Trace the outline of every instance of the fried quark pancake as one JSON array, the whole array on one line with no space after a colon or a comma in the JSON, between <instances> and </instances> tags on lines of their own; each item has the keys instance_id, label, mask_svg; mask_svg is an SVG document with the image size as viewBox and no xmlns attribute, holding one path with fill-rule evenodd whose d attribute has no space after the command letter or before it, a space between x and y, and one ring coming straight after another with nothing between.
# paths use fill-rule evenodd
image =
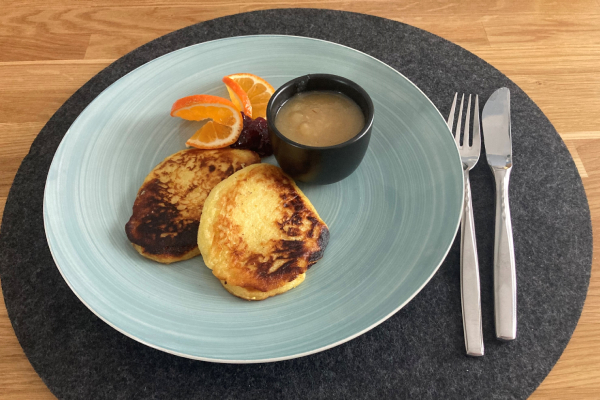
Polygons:
<instances>
[{"instance_id":1,"label":"fried quark pancake","mask_svg":"<svg viewBox=\"0 0 600 400\"><path fill-rule=\"evenodd\" d=\"M168 264L174 262L188 259L200 254L197 244L198 228L205 200L211 191L217 184L237 171L251 164L260 163L260 157L252 151L228 149L208 150L190 149L178 152L166 158L150 172L139 190L133 206L133 213L125 228L127 236L136 250L146 257L159 262Z\"/></svg>"},{"instance_id":2,"label":"fried quark pancake","mask_svg":"<svg viewBox=\"0 0 600 400\"><path fill-rule=\"evenodd\" d=\"M306 270L322 257L329 240L329 230L305 195L301 192L292 179L279 168L268 164L255 164L237 172L216 186L206 200L198 234L198 244L205 263L230 293L247 300L261 300L287 291L300 284L304 279Z\"/></svg>"}]
</instances>

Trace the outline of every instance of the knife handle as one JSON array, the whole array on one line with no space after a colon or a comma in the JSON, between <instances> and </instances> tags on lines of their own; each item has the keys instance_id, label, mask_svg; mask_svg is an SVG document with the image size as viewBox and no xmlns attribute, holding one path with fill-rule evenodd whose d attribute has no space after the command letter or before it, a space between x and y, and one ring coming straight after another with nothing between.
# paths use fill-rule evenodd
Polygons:
<instances>
[{"instance_id":1,"label":"knife handle","mask_svg":"<svg viewBox=\"0 0 600 400\"><path fill-rule=\"evenodd\" d=\"M496 185L496 205L495 228L494 261L494 301L496 337L501 340L514 340L516 336L517 317L516 298L516 274L513 239L508 190L511 168L493 168Z\"/></svg>"},{"instance_id":2,"label":"knife handle","mask_svg":"<svg viewBox=\"0 0 600 400\"><path fill-rule=\"evenodd\" d=\"M465 345L467 355L474 356L484 356L480 294L480 283L478 262L471 194L469 175L469 171L465 169L464 174L465 181L464 200L461 228L461 248L460 265L461 299Z\"/></svg>"}]
</instances>

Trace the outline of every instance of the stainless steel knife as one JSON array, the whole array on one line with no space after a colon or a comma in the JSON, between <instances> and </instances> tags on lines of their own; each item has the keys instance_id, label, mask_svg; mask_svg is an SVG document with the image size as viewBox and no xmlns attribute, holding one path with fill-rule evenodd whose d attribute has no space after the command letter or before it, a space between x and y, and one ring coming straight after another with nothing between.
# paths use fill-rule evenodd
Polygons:
<instances>
[{"instance_id":1,"label":"stainless steel knife","mask_svg":"<svg viewBox=\"0 0 600 400\"><path fill-rule=\"evenodd\" d=\"M508 194L509 180L512 167L511 123L510 108L510 91L506 88L500 88L493 93L485 104L482 114L482 123L487 162L492 170L495 179L496 203L494 258L494 294L495 328L497 338L503 340L514 340L516 336L517 317L516 312L516 275L513 238Z\"/></svg>"}]
</instances>

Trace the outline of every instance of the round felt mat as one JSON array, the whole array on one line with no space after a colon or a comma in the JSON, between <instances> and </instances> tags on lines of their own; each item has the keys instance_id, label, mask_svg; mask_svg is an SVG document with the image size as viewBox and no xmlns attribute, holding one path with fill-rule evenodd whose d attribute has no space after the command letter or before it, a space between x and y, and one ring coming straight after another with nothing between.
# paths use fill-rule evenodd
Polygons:
<instances>
[{"instance_id":1,"label":"round felt mat","mask_svg":"<svg viewBox=\"0 0 600 400\"><path fill-rule=\"evenodd\" d=\"M488 64L467 51L427 32L393 21L365 15L337 11L290 9L239 14L206 22L177 31L149 43L116 61L84 85L57 111L37 137L16 176L6 204L0 236L0 276L7 309L16 334L33 367L59 399L103 398L118 399L152 398L161 399L265 399L458 398L525 399L547 375L564 350L579 319L589 283L592 249L592 235L588 204L578 172L563 142L542 112L514 83ZM465 357L459 289L459 255L457 239L437 274L409 304L380 326L345 344L311 356L269 364L233 365L194 361L155 350L126 337L100 320L79 301L63 280L52 259L43 229L42 202L47 172L59 142L80 112L104 89L137 66L181 47L219 38L252 34L283 34L313 37L339 43L369 54L397 69L420 87L446 116L454 92L478 93L483 103L495 89L504 86L510 88L514 163L510 189L518 283L518 340L504 344L494 338L492 275L494 203L493 179L483 157L471 176L481 273L483 324L486 355L480 359Z\"/></svg>"}]
</instances>

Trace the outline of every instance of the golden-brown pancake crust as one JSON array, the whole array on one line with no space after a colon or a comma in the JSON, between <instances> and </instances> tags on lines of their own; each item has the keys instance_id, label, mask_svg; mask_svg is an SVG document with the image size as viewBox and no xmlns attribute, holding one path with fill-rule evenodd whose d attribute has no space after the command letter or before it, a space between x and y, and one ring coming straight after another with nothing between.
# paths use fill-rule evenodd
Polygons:
<instances>
[{"instance_id":1,"label":"golden-brown pancake crust","mask_svg":"<svg viewBox=\"0 0 600 400\"><path fill-rule=\"evenodd\" d=\"M133 213L125 228L127 236L139 253L146 257L162 263L169 263L190 258L199 254L197 243L198 228L205 200L213 187L232 174L248 165L260 162L260 158L256 153L246 150L227 149L213 150L187 149L169 156L151 171L140 188L133 206Z\"/></svg>"},{"instance_id":2,"label":"golden-brown pancake crust","mask_svg":"<svg viewBox=\"0 0 600 400\"><path fill-rule=\"evenodd\" d=\"M213 274L227 287L236 286L255 291L281 293L277 289L284 287L295 280L322 256L329 239L329 230L310 202L290 178L280 168L266 164L256 164L239 171L216 186L207 199L201 221L198 238L199 247L207 266L213 270Z\"/></svg>"}]
</instances>

